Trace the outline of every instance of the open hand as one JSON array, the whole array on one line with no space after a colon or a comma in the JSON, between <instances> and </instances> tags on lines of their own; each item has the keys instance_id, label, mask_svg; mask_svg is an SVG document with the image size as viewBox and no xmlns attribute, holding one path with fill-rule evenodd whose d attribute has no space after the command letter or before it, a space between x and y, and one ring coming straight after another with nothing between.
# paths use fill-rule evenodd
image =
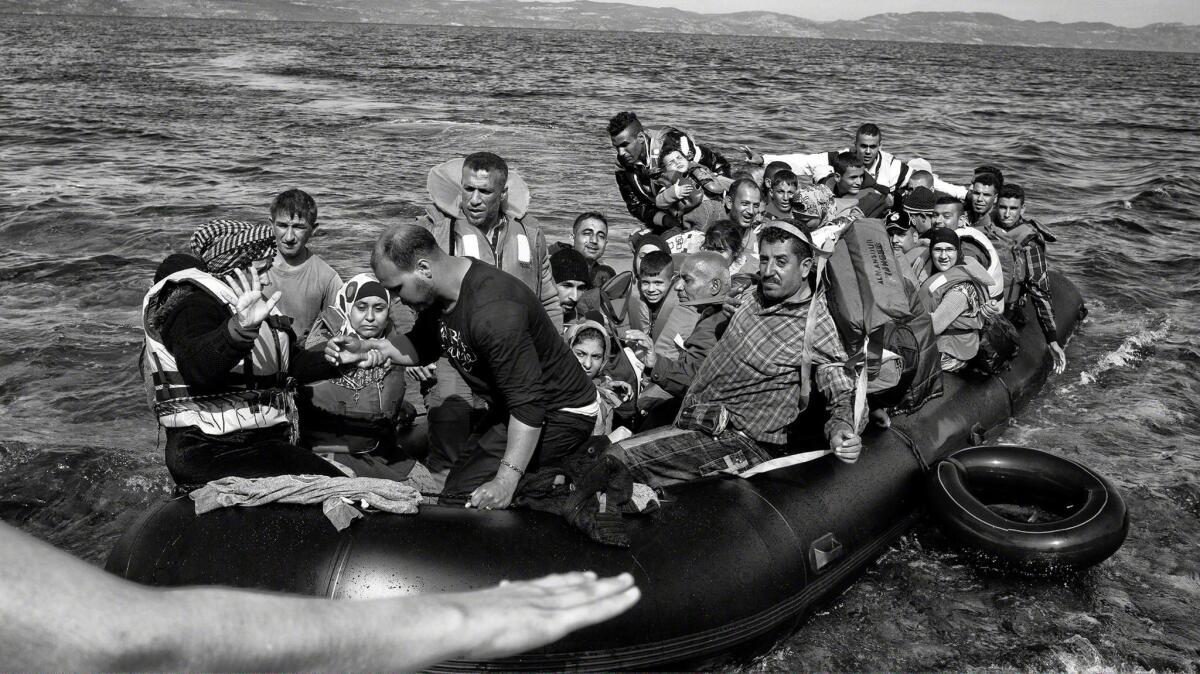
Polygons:
<instances>
[{"instance_id":1,"label":"open hand","mask_svg":"<svg viewBox=\"0 0 1200 674\"><path fill-rule=\"evenodd\" d=\"M463 656L472 660L489 660L519 653L556 641L574 630L607 620L625 611L639 600L640 593L629 573L599 580L593 572L575 572L548 576L530 581L504 582L494 589L448 596L461 606L472 636L473 647Z\"/></svg>"},{"instance_id":2,"label":"open hand","mask_svg":"<svg viewBox=\"0 0 1200 674\"><path fill-rule=\"evenodd\" d=\"M843 428L836 431L830 439L830 445L838 459L847 463L853 463L857 461L862 449L861 439L858 435L848 428Z\"/></svg>"},{"instance_id":3,"label":"open hand","mask_svg":"<svg viewBox=\"0 0 1200 674\"><path fill-rule=\"evenodd\" d=\"M240 269L236 269L234 273L225 277L226 283L238 297L235 306L235 314L239 327L247 329L256 330L272 311L281 297L281 292L277 291L268 298L264 296L260 279L257 270L250 268L244 272Z\"/></svg>"}]
</instances>

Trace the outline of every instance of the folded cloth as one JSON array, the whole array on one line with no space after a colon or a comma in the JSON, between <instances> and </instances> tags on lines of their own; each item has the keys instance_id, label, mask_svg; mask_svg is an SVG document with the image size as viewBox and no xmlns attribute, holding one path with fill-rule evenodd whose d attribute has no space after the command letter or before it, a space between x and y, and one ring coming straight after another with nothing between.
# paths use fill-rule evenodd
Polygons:
<instances>
[{"instance_id":1,"label":"folded cloth","mask_svg":"<svg viewBox=\"0 0 1200 674\"><path fill-rule=\"evenodd\" d=\"M331 477L314 475L283 475L262 478L228 477L212 481L191 493L197 515L224 507L240 506L249 507L272 503L311 504L321 503L324 513L337 530L342 531L355 519L361 516L361 512L352 505L356 500L363 506L398 514L415 514L422 494L410 483L374 478Z\"/></svg>"}]
</instances>

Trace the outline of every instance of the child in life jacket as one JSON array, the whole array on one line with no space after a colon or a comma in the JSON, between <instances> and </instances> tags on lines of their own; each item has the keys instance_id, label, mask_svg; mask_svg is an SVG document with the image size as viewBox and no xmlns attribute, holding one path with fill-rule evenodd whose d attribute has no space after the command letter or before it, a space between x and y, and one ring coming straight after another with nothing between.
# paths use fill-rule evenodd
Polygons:
<instances>
[{"instance_id":1,"label":"child in life jacket","mask_svg":"<svg viewBox=\"0 0 1200 674\"><path fill-rule=\"evenodd\" d=\"M635 400L638 374L632 367L622 368L618 365L627 365L628 356L619 347L607 329L598 320L582 319L567 326L564 333L564 340L596 387L600 398L600 412L593 435L605 435L614 441L630 436L628 428L619 429L618 410Z\"/></svg>"},{"instance_id":2,"label":"child in life jacket","mask_svg":"<svg viewBox=\"0 0 1200 674\"><path fill-rule=\"evenodd\" d=\"M726 217L722 200L725 191L732 182L729 178L717 175L702 165L688 161L679 151L669 151L661 161L662 171L655 180L655 187L659 190L655 201L657 207L672 214L682 226L682 231L670 230L664 233L673 253L693 253L698 251L703 238L703 232L710 224Z\"/></svg>"},{"instance_id":3,"label":"child in life jacket","mask_svg":"<svg viewBox=\"0 0 1200 674\"><path fill-rule=\"evenodd\" d=\"M404 368L386 363L370 368L344 368L340 377L314 383L303 388L300 396L301 444L320 454L336 454L339 462L350 466L361 476L384 477L403 480L413 463L403 459L389 470L384 469L390 454L396 454L397 427L410 424L413 414L412 406L404 402L405 386ZM367 339L386 337L394 328L390 315L391 297L386 288L371 274L358 274L342 285L333 303L317 319L305 345L310 350L317 348L335 335L352 333ZM374 458L363 457L369 453L377 454Z\"/></svg>"},{"instance_id":4,"label":"child in life jacket","mask_svg":"<svg viewBox=\"0 0 1200 674\"><path fill-rule=\"evenodd\" d=\"M979 352L980 330L983 326L986 312L990 311L987 289L990 278L986 271L973 259L963 257L960 238L953 229L935 228L928 231L924 236L929 239L930 253L929 277L921 284L919 296L931 314L941 359L941 369L945 372L960 371Z\"/></svg>"}]
</instances>

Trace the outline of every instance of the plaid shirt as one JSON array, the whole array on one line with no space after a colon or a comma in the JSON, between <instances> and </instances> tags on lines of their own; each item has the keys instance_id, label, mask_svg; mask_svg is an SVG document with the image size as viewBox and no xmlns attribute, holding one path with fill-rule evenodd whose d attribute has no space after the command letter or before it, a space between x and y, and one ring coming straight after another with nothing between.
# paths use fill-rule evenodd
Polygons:
<instances>
[{"instance_id":1,"label":"plaid shirt","mask_svg":"<svg viewBox=\"0 0 1200 674\"><path fill-rule=\"evenodd\" d=\"M801 356L806 321L810 307L817 312L813 323L812 359L816 369L816 383L829 402L830 420L824 425L827 437L843 423L853 429L853 400L854 382L843 365L848 358L822 292L814 300L788 301L764 308L759 291L748 297L733 315L722 337L709 352L684 399L682 407L686 410L692 406L718 404L727 410L731 426L762 443L781 444L786 443L786 428L808 404L801 396L802 371Z\"/></svg>"},{"instance_id":2,"label":"plaid shirt","mask_svg":"<svg viewBox=\"0 0 1200 674\"><path fill-rule=\"evenodd\" d=\"M1021 256L1025 269L1024 279L1022 283L1023 291L1028 294L1034 306L1040 327L1047 342L1057 341L1057 329L1053 311L1052 298L1049 286L1047 261L1044 241L1039 234L1021 248ZM1006 246L1011 243L1006 231L989 220L981 230L994 242L1004 242Z\"/></svg>"}]
</instances>

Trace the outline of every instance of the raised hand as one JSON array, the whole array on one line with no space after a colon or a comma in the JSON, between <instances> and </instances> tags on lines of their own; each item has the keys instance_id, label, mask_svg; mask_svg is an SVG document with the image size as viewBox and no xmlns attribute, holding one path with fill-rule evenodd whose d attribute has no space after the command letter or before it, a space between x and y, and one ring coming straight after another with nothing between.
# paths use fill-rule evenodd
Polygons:
<instances>
[{"instance_id":1,"label":"raised hand","mask_svg":"<svg viewBox=\"0 0 1200 674\"><path fill-rule=\"evenodd\" d=\"M244 273L242 269L235 269L234 273L225 277L226 282L238 297L235 306L235 315L239 326L245 329L256 330L272 311L281 297L281 291L277 291L268 298L264 296L258 272L249 267Z\"/></svg>"}]
</instances>

